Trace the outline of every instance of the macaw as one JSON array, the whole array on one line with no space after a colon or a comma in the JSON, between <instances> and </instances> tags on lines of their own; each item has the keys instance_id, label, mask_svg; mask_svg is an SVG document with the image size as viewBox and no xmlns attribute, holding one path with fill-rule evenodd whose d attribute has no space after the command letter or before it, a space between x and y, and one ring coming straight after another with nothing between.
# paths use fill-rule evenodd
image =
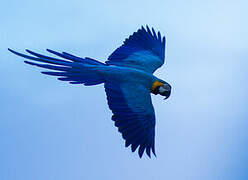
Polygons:
<instances>
[{"instance_id":1,"label":"macaw","mask_svg":"<svg viewBox=\"0 0 248 180\"><path fill-rule=\"evenodd\" d=\"M146 29L142 26L140 29L124 41L122 45L118 48L109 56L107 61L103 63L88 57L83 58L64 52L60 53L49 49L46 51L59 57L57 58L46 56L29 50L25 50L33 56L23 54L10 49L9 51L19 56L33 61L23 61L30 65L36 66L50 70L40 73L53 76L57 76L60 81L68 81L72 84L83 84L89 86L100 84L104 84L105 91L107 96L108 105L113 114L112 119L115 125L125 141L125 147L131 146L132 153L137 149L140 159L146 149L147 156L151 157L151 149L155 157L155 114L151 99L150 93L163 95L167 99L171 93L171 86L163 80L153 75L154 71L164 64L165 54L165 48L166 38L162 37L159 31L156 33L154 29L151 30L147 25Z\"/></svg>"}]
</instances>

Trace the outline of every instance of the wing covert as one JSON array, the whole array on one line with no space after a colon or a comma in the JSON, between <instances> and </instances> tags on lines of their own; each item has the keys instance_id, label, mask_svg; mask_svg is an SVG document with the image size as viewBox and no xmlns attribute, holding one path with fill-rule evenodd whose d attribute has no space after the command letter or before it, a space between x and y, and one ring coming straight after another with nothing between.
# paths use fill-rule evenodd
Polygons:
<instances>
[{"instance_id":1,"label":"wing covert","mask_svg":"<svg viewBox=\"0 0 248 180\"><path fill-rule=\"evenodd\" d=\"M126 84L116 85L118 84L105 83L105 89L109 106L113 113L112 119L115 123L115 126L118 127L118 131L122 134L122 136L125 140L125 146L127 147L131 145L131 149L133 153L138 147L138 152L141 158L145 150L149 158L151 149L153 153L156 157L154 144L155 130L155 115L153 106L151 100L150 91L141 85L133 84L130 83Z\"/></svg>"},{"instance_id":2,"label":"wing covert","mask_svg":"<svg viewBox=\"0 0 248 180\"><path fill-rule=\"evenodd\" d=\"M153 73L153 72L164 64L165 52L165 37L161 38L161 36L160 32L156 33L152 27L152 33L148 26L147 25L146 30L142 25L142 28L140 29L124 41L123 45L115 50L108 58L108 61L106 61L106 64L113 65L129 67L135 68L146 71L146 72Z\"/></svg>"}]
</instances>

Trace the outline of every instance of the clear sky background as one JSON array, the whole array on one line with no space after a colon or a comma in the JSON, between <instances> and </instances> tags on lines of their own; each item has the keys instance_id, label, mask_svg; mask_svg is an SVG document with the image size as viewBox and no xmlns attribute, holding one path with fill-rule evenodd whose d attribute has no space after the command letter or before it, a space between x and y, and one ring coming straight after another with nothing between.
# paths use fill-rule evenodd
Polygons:
<instances>
[{"instance_id":1,"label":"clear sky background","mask_svg":"<svg viewBox=\"0 0 248 180\"><path fill-rule=\"evenodd\" d=\"M0 180L90 180L94 179L115 180L151 180L242 180L248 178L248 110L248 47L247 0L210 0L206 1L162 0L147 1L143 0L108 1L58 0L54 1L46 0L39 1L27 0L3 0L0 4L0 156ZM103 86L87 87L80 85L72 85L38 73L41 69L24 64L23 59L14 55L7 51L8 47L24 52L25 47L44 54L46 48L72 53L83 57L88 56L104 62L112 51L122 44L123 40L146 23L167 36L166 53L166 64L154 74L170 83L174 89L171 96L166 102L160 96L152 96L157 118L156 135L156 144L157 158L149 159L146 155L140 160L137 154L124 147L124 142L111 120L111 112L108 108Z\"/></svg>"}]
</instances>

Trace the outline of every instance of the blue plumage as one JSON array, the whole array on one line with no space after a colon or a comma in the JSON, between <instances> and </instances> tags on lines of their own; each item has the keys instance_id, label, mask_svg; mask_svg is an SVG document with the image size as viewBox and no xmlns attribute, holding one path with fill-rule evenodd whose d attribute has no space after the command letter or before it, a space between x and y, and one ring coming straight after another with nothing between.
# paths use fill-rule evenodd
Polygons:
<instances>
[{"instance_id":1,"label":"blue plumage","mask_svg":"<svg viewBox=\"0 0 248 180\"><path fill-rule=\"evenodd\" d=\"M158 32L158 36L152 27L152 33L147 25L147 31L142 25L142 28L140 29L132 35L127 39L124 42L122 46L118 48L109 56L108 61L106 61L106 64L122 66L130 67L134 67L138 69L144 70L152 73L158 68L163 65L165 56L165 38L164 36L162 40L160 32ZM132 57L132 56L136 54L136 57Z\"/></svg>"},{"instance_id":2,"label":"blue plumage","mask_svg":"<svg viewBox=\"0 0 248 180\"><path fill-rule=\"evenodd\" d=\"M29 50L25 50L31 55L26 55L9 49L12 53L30 60L24 62L28 64L50 70L41 72L44 74L57 77L62 81L68 81L72 84L83 84L89 86L104 83L105 90L107 97L109 107L113 113L112 119L125 141L125 147L131 146L132 153L137 150L141 158L144 152L150 157L152 151L155 156L155 114L151 99L150 93L158 94L169 97L170 93L170 85L164 81L151 74L164 63L165 51L165 37L162 38L160 32L156 33L152 27L152 32L147 25L146 30L144 26L124 41L123 45L114 51L109 57L107 61L103 63L87 57L83 58L64 52L60 53L49 49L46 50L57 57L46 56Z\"/></svg>"},{"instance_id":3,"label":"blue plumage","mask_svg":"<svg viewBox=\"0 0 248 180\"><path fill-rule=\"evenodd\" d=\"M67 53L61 53L63 54L50 50L47 51L57 55L58 55L67 59L68 60L64 60L51 57L42 55L29 50L25 50L29 53L35 56L37 57L35 57L26 55L9 49L11 52L15 54L23 57L28 59L44 63L50 63L48 64L42 64L25 61L25 63L52 70L56 70L56 72L51 71L53 72L48 71L42 72L44 74L54 76L63 76L58 78L58 80L65 81L70 81L71 84L76 84L93 85L100 84L104 82L104 78L100 75L94 72L93 69L97 66L106 66L106 65L95 60L88 58L83 59ZM49 65L49 64L53 64L54 65Z\"/></svg>"}]
</instances>

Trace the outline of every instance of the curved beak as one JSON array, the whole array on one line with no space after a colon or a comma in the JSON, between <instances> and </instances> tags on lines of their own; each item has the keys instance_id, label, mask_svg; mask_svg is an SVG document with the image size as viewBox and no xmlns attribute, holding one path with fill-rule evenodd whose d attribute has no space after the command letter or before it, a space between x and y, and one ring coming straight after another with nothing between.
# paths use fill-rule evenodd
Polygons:
<instances>
[{"instance_id":1,"label":"curved beak","mask_svg":"<svg viewBox=\"0 0 248 180\"><path fill-rule=\"evenodd\" d=\"M165 96L164 100L168 99L170 97L171 91L171 90L164 92L164 96Z\"/></svg>"},{"instance_id":2,"label":"curved beak","mask_svg":"<svg viewBox=\"0 0 248 180\"><path fill-rule=\"evenodd\" d=\"M164 99L164 100L169 98L171 93L171 88L170 84L166 83L163 85L163 87L165 91L161 94L166 97Z\"/></svg>"}]
</instances>

